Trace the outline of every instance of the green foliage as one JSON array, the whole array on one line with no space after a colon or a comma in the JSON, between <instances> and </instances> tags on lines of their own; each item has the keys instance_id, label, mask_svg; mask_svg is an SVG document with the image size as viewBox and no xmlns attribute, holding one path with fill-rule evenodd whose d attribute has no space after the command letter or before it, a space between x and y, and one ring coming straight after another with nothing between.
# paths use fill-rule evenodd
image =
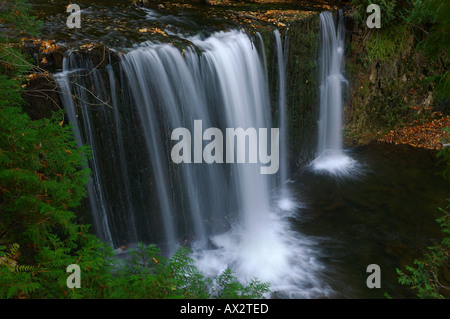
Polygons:
<instances>
[{"instance_id":1,"label":"green foliage","mask_svg":"<svg viewBox=\"0 0 450 319\"><path fill-rule=\"evenodd\" d=\"M77 206L86 194L85 186L89 177L89 169L85 167L86 161L86 155L90 153L86 147L77 148L70 129L58 124L63 115L59 112L51 119L33 121L18 107L12 106L0 109L0 183L2 198L1 208L3 212L3 223L0 227L0 240L4 243L18 242L18 235L40 247L47 244L45 234L57 228L61 231L72 235L78 231L70 222L75 216L69 209Z\"/></svg>"},{"instance_id":2,"label":"green foliage","mask_svg":"<svg viewBox=\"0 0 450 319\"><path fill-rule=\"evenodd\" d=\"M80 242L78 250L68 247L67 243L51 233L48 239L49 245L45 246L37 253L33 265L21 264L19 245L14 243L8 252L0 252L0 298L49 298L53 299L60 298L96 298L101 297L105 289L104 284L111 278L110 265L113 254L112 249L104 245L93 235L84 234L84 238ZM71 264L79 264L83 275L81 276L83 289L68 289L66 283L67 276L66 267Z\"/></svg>"},{"instance_id":3,"label":"green foliage","mask_svg":"<svg viewBox=\"0 0 450 319\"><path fill-rule=\"evenodd\" d=\"M161 256L160 250L154 245L146 245L139 243L136 248L130 250L127 258L121 263L117 264L117 269L107 285L110 289L108 297L115 298L187 298L191 299L196 298L200 299L213 298L264 298L264 294L269 293L269 285L261 283L255 279L246 285L240 283L229 268L215 278L209 278L201 274L190 255L190 250L184 247L179 248L173 256L168 259Z\"/></svg>"},{"instance_id":4,"label":"green foliage","mask_svg":"<svg viewBox=\"0 0 450 319\"><path fill-rule=\"evenodd\" d=\"M449 55L450 49L450 43L449 39L450 35L450 7L447 1L441 0L415 0L413 3L413 10L407 21L412 24L420 26L424 36L423 40L419 43L419 47L426 53L429 58L442 64L442 68L446 71L441 74L430 76L429 80L435 84L435 90L438 97L450 99L450 76L448 69L450 59Z\"/></svg>"},{"instance_id":5,"label":"green foliage","mask_svg":"<svg viewBox=\"0 0 450 319\"><path fill-rule=\"evenodd\" d=\"M71 249L66 246L57 236L49 236L50 245L40 251L39 265L17 265L17 259L20 252L18 244L13 244L8 251L5 246L0 246L0 298L71 298L78 299L82 298L141 299L162 299L175 298L204 299L210 298L261 299L269 292L269 285L254 279L247 284L240 283L229 268L215 278L209 278L202 275L189 255L190 251L186 248L179 248L171 258L164 258L156 246L139 243L136 248L130 249L125 260L114 256L112 250L101 243L91 234L89 239L75 255L70 254ZM64 271L69 264L78 264L81 269L81 288L68 289L66 285L68 274Z\"/></svg>"},{"instance_id":6,"label":"green foliage","mask_svg":"<svg viewBox=\"0 0 450 319\"><path fill-rule=\"evenodd\" d=\"M36 19L36 18L32 13L32 7L27 0L8 0L2 2L0 6L0 22L2 25L2 38L7 40L7 42L14 42L24 36L37 36L39 29L42 25L42 21Z\"/></svg>"},{"instance_id":7,"label":"green foliage","mask_svg":"<svg viewBox=\"0 0 450 319\"><path fill-rule=\"evenodd\" d=\"M367 56L367 62L372 63L380 61L391 61L399 58L404 51L405 47L405 40L410 32L410 31L407 25L403 24L404 25L394 25L388 26L380 30L375 30L371 37L368 40L366 44Z\"/></svg>"},{"instance_id":8,"label":"green foliage","mask_svg":"<svg viewBox=\"0 0 450 319\"><path fill-rule=\"evenodd\" d=\"M369 62L394 60L398 54L404 51L404 42L413 27L421 33L417 38L419 42L417 48L423 50L430 59L441 64L442 73L431 75L428 78L428 82L434 83L437 97L442 98L450 99L450 75L448 71L449 57L448 53L450 48L449 34L450 26L450 7L447 1L443 0L405 0L401 1L379 0L351 0L354 7L353 18L358 23L364 22L367 17L370 13L366 13L366 9L369 4L379 4L381 12L381 29L373 30L366 47Z\"/></svg>"},{"instance_id":9,"label":"green foliage","mask_svg":"<svg viewBox=\"0 0 450 319\"><path fill-rule=\"evenodd\" d=\"M449 267L450 257L450 214L448 211L450 205L448 205L446 210L438 208L444 215L436 220L445 236L439 245L428 247L428 252L424 254L423 258L419 260L415 259L413 262L414 266L405 265L405 270L395 269L400 278L398 279L400 284L409 286L417 291L418 298L425 298L444 299L443 290L449 291L450 288L443 285L439 280L443 267ZM450 182L450 150L447 146L437 154L446 165L442 173L445 179Z\"/></svg>"},{"instance_id":10,"label":"green foliage","mask_svg":"<svg viewBox=\"0 0 450 319\"><path fill-rule=\"evenodd\" d=\"M129 251L129 257L125 259L114 274L114 280L107 284L111 290L110 293L112 298L172 298L180 297L180 291L178 288L167 259L162 257L158 248L154 245L145 246L141 242L136 248ZM122 287L126 288L123 291Z\"/></svg>"},{"instance_id":11,"label":"green foliage","mask_svg":"<svg viewBox=\"0 0 450 319\"><path fill-rule=\"evenodd\" d=\"M371 133L376 136L385 130L390 130L415 120L425 119L427 114L448 113L448 102L450 98L449 53L450 6L443 0L403 0L391 1L369 0L352 0L353 18L358 23L363 23L364 36L354 42L351 49L357 57L356 65L363 64L361 69L352 68L356 77L362 80L355 91L352 109L354 113L352 120L359 133ZM368 29L365 25L368 14L365 9L372 3L380 5L381 13L381 28ZM362 69L369 69L370 73L363 76ZM425 110L414 111L417 106Z\"/></svg>"},{"instance_id":12,"label":"green foliage","mask_svg":"<svg viewBox=\"0 0 450 319\"><path fill-rule=\"evenodd\" d=\"M9 0L1 2L0 9L0 23L2 30L0 37L0 78L0 82L11 90L13 86L11 82L4 82L8 77L14 79L23 79L23 74L31 67L31 58L25 58L22 54L18 45L21 39L25 37L33 37L37 35L42 25L42 21L36 19L32 14L32 9L30 4L25 0ZM5 92L2 85L0 92Z\"/></svg>"},{"instance_id":13,"label":"green foliage","mask_svg":"<svg viewBox=\"0 0 450 319\"><path fill-rule=\"evenodd\" d=\"M60 125L63 113L59 112L49 119L33 121L22 110L23 101L21 84L25 71L30 67L21 51L12 46L16 34L27 35L34 34L39 23L33 18L29 16L30 8L24 1L9 1L1 4L0 19L5 30L0 39L0 190L1 221L0 226L0 245L9 246L19 243L24 253L21 258L24 264L41 264L40 256L52 243L52 236L56 235L70 248L76 247L80 241L81 227L74 223L75 215L70 209L79 205L82 198L86 196L85 188L90 172L86 165L89 151L86 147L78 148L73 138L69 127Z\"/></svg>"},{"instance_id":14,"label":"green foliage","mask_svg":"<svg viewBox=\"0 0 450 319\"><path fill-rule=\"evenodd\" d=\"M86 196L85 185L89 176L89 170L84 167L88 150L84 148L77 148L69 128L59 125L63 114L59 113L52 118L33 122L22 110L23 101L22 96L23 90L21 86L25 73L31 66L16 44L20 37L35 35L40 24L35 18L30 16L31 7L21 0L3 2L0 7L0 22L2 26L2 33L0 37L0 209L1 213L0 232L0 297L24 297L41 296L44 289L57 292L54 279L65 273L61 265L69 261L75 263L77 254L83 250L78 248L84 239L83 226L78 226L73 221L76 215L69 209L78 205L82 197Z\"/></svg>"},{"instance_id":15,"label":"green foliage","mask_svg":"<svg viewBox=\"0 0 450 319\"><path fill-rule=\"evenodd\" d=\"M367 7L371 4L376 4L380 6L381 16L381 24L382 28L388 26L404 21L408 14L409 10L409 5L408 1L396 0L353 0L351 2L355 9L353 13L353 17L357 23L365 22L366 18L371 14L366 12Z\"/></svg>"},{"instance_id":16,"label":"green foliage","mask_svg":"<svg viewBox=\"0 0 450 319\"><path fill-rule=\"evenodd\" d=\"M265 283L262 283L256 279L253 279L246 285L241 284L233 274L231 269L227 268L225 271L216 278L216 283L218 287L216 291L218 298L229 299L252 298L263 298L264 294L265 293L269 292L269 284Z\"/></svg>"},{"instance_id":17,"label":"green foliage","mask_svg":"<svg viewBox=\"0 0 450 319\"><path fill-rule=\"evenodd\" d=\"M11 298L23 290L26 293L30 293L38 288L37 284L29 282L29 274L35 271L35 267L24 265L17 266L15 259L18 255L20 246L18 244L14 244L7 251L4 245L0 246L0 288L0 298Z\"/></svg>"},{"instance_id":18,"label":"green foliage","mask_svg":"<svg viewBox=\"0 0 450 319\"><path fill-rule=\"evenodd\" d=\"M440 245L433 246L428 248L428 252L424 254L424 256L421 260L415 259L413 262L414 266L405 265L405 270L396 269L398 275L400 284L409 286L417 291L417 297L422 298L445 299L441 291L444 289L448 290L450 287L445 287L439 280L439 275L442 267L448 265L449 261L450 247L450 237L446 237L442 241ZM443 217L436 220L442 226L442 231L446 234L450 234L450 215L447 211L440 209L444 213Z\"/></svg>"},{"instance_id":19,"label":"green foliage","mask_svg":"<svg viewBox=\"0 0 450 319\"><path fill-rule=\"evenodd\" d=\"M414 24L429 27L429 31L424 30L426 35L421 45L428 55L434 58L441 58L442 51L449 52L450 46L449 38L450 16L450 7L446 1L442 0L417 0L413 2L413 9L411 14L408 18L408 22ZM448 57L444 57L448 62Z\"/></svg>"}]
</instances>

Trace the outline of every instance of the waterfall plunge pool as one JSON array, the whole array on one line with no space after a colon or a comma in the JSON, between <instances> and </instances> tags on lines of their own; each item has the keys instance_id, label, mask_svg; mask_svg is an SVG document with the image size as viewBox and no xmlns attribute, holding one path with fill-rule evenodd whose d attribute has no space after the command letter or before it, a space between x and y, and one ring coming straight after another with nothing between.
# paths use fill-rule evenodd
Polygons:
<instances>
[{"instance_id":1,"label":"waterfall plunge pool","mask_svg":"<svg viewBox=\"0 0 450 319\"><path fill-rule=\"evenodd\" d=\"M416 298L411 288L399 284L396 269L412 264L414 259L420 259L427 247L440 243L443 235L435 219L442 216L437 207L445 207L449 184L438 174L442 169L436 158L434 151L414 148L406 145L396 145L381 143L372 143L368 145L347 150L363 169L355 176L337 176L329 174L323 174L308 168L294 174L285 187L273 190L272 227L252 241L237 223L228 231L211 238L214 248L196 249L194 243L192 256L200 270L206 275L214 276L230 266L244 283L258 275L259 279L271 281L272 292L268 298L327 298L372 299L385 298L385 293L394 298ZM378 264L381 270L381 288L369 289L366 284L367 268L371 264ZM250 240L242 246L242 240Z\"/></svg>"},{"instance_id":2,"label":"waterfall plunge pool","mask_svg":"<svg viewBox=\"0 0 450 319\"><path fill-rule=\"evenodd\" d=\"M360 169L355 176L347 175L339 177L329 174L322 174L310 169L306 169L295 177L295 181L290 186L298 201L302 203L301 207L289 215L290 226L297 234L315 242L318 250L318 261L323 267L318 277L332 292L325 297L338 298L385 298L385 292L394 298L415 298L414 292L408 287L399 285L396 268L404 269L404 265L413 265L413 259L421 259L427 247L438 244L444 236L435 220L443 215L437 207L445 208L447 204L445 199L448 195L448 184L439 173L443 167L436 159L434 151L414 148L406 145L392 145L378 142L348 150L349 154L358 164ZM369 289L366 285L366 279L371 274L366 272L366 267L371 264L378 264L381 269L381 288ZM445 277L441 280L447 283L450 278Z\"/></svg>"}]
</instances>

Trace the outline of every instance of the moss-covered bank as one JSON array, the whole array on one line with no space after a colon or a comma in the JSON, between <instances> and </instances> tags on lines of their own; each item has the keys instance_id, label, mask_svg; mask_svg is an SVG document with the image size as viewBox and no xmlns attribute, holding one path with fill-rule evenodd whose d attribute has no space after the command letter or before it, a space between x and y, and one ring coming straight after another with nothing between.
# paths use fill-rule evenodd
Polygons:
<instances>
[{"instance_id":1,"label":"moss-covered bank","mask_svg":"<svg viewBox=\"0 0 450 319\"><path fill-rule=\"evenodd\" d=\"M445 72L445 63L441 60L430 60L420 48L419 44L423 37L424 31L418 27L405 22L386 26L379 29L368 29L365 22L357 23L353 18L354 11L350 10L347 13L348 48L347 53L346 75L349 81L348 98L345 109L345 130L348 144L357 145L381 138L390 131L414 124L423 124L445 116L449 114L449 103L444 99L436 97L434 84L429 80L434 76Z\"/></svg>"}]
</instances>

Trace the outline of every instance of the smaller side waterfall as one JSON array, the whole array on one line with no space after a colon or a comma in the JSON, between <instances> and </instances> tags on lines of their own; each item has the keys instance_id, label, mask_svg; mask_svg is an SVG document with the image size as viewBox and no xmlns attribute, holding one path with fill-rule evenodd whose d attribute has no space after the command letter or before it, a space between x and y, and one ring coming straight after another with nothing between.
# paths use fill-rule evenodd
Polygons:
<instances>
[{"instance_id":1,"label":"smaller side waterfall","mask_svg":"<svg viewBox=\"0 0 450 319\"><path fill-rule=\"evenodd\" d=\"M331 12L327 11L320 14L320 55L319 60L320 74L319 78L320 88L320 118L318 124L318 155L311 165L315 171L324 171L336 175L346 174L350 168L354 165L355 161L344 153L343 148L343 87L346 81L343 75L344 57L344 45L345 35L344 18L341 11L338 14L337 28Z\"/></svg>"},{"instance_id":2,"label":"smaller side waterfall","mask_svg":"<svg viewBox=\"0 0 450 319\"><path fill-rule=\"evenodd\" d=\"M284 43L278 28L274 32L276 50L278 77L278 103L280 138L280 154L284 154L280 159L279 188L279 197L277 201L278 208L284 211L293 211L300 206L293 200L288 187L290 171L289 170L289 166L288 147L289 143L287 111L287 90L286 85L288 56L289 38L287 33L284 39Z\"/></svg>"},{"instance_id":3,"label":"smaller side waterfall","mask_svg":"<svg viewBox=\"0 0 450 319\"><path fill-rule=\"evenodd\" d=\"M84 88L87 84L85 82L76 86L72 85L75 78L85 81L91 81L100 87L102 83L96 69L93 69L91 65L84 65L73 59L70 51L67 58L66 56L63 61L63 71L54 75L56 82L61 93L61 98L66 111L67 116L72 126L72 131L79 147L86 143L95 148L95 141L93 135L94 128L91 125L90 119L91 115L84 101L88 101L87 92ZM101 178L99 174L99 166L98 159L94 151L90 163L92 171L92 178L88 181L87 188L89 194L95 194L95 196L89 196L90 205L93 212L94 224L98 235L101 240L110 244L113 243L110 226L108 222L106 201ZM78 116L75 103L73 96L78 96L81 108L83 123L77 121ZM85 71L91 68L94 70L84 77L79 75ZM80 124L83 124L84 129L80 128Z\"/></svg>"},{"instance_id":4,"label":"smaller side waterfall","mask_svg":"<svg viewBox=\"0 0 450 319\"><path fill-rule=\"evenodd\" d=\"M288 37L286 37L283 45L279 29L274 31L276 45L278 72L278 97L279 117L280 139L280 153L285 155L281 158L280 169L280 183L285 183L287 180L289 175L287 153L288 138L287 131L287 119L286 84L287 53L288 43Z\"/></svg>"}]
</instances>

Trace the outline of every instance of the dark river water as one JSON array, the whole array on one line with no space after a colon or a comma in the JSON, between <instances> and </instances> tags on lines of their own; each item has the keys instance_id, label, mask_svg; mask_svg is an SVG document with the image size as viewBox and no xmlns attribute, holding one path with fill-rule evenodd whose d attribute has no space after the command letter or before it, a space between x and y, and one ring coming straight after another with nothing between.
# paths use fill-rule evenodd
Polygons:
<instances>
[{"instance_id":1,"label":"dark river water","mask_svg":"<svg viewBox=\"0 0 450 319\"><path fill-rule=\"evenodd\" d=\"M177 38L177 34L193 35L208 31L216 31L235 27L239 24L230 19L231 15L226 11L230 8L213 7L214 9L203 6L195 6L180 3L176 4L166 3L165 7L161 8L154 4L147 8L136 6L129 0L108 1L102 0L93 2L82 0L76 2L81 8L81 28L69 28L65 25L70 14L66 12L67 3L59 1L34 0L33 4L39 19L43 20L45 25L41 33L42 38L54 39L61 45L65 45L93 43L102 43L110 47L129 47L148 40L155 40L155 33L147 30L157 28L166 32L166 36L158 39L167 42Z\"/></svg>"},{"instance_id":2,"label":"dark river water","mask_svg":"<svg viewBox=\"0 0 450 319\"><path fill-rule=\"evenodd\" d=\"M416 149L403 145L392 145L375 143L349 151L351 155L361 164L361 175L354 178L340 179L307 171L299 175L293 185L297 196L304 205L292 219L293 227L306 236L311 236L319 242L319 248L325 268L322 273L323 279L331 285L338 298L384 298L385 292L394 298L411 298L415 296L408 287L398 285L398 276L395 270L412 264L414 258L420 259L427 247L437 244L444 237L435 219L444 215L437 209L446 207L446 198L449 194L449 184L437 173L440 168L432 151ZM369 289L366 284L366 279L371 273L365 272L369 264L378 264L381 270L381 289Z\"/></svg>"}]
</instances>

